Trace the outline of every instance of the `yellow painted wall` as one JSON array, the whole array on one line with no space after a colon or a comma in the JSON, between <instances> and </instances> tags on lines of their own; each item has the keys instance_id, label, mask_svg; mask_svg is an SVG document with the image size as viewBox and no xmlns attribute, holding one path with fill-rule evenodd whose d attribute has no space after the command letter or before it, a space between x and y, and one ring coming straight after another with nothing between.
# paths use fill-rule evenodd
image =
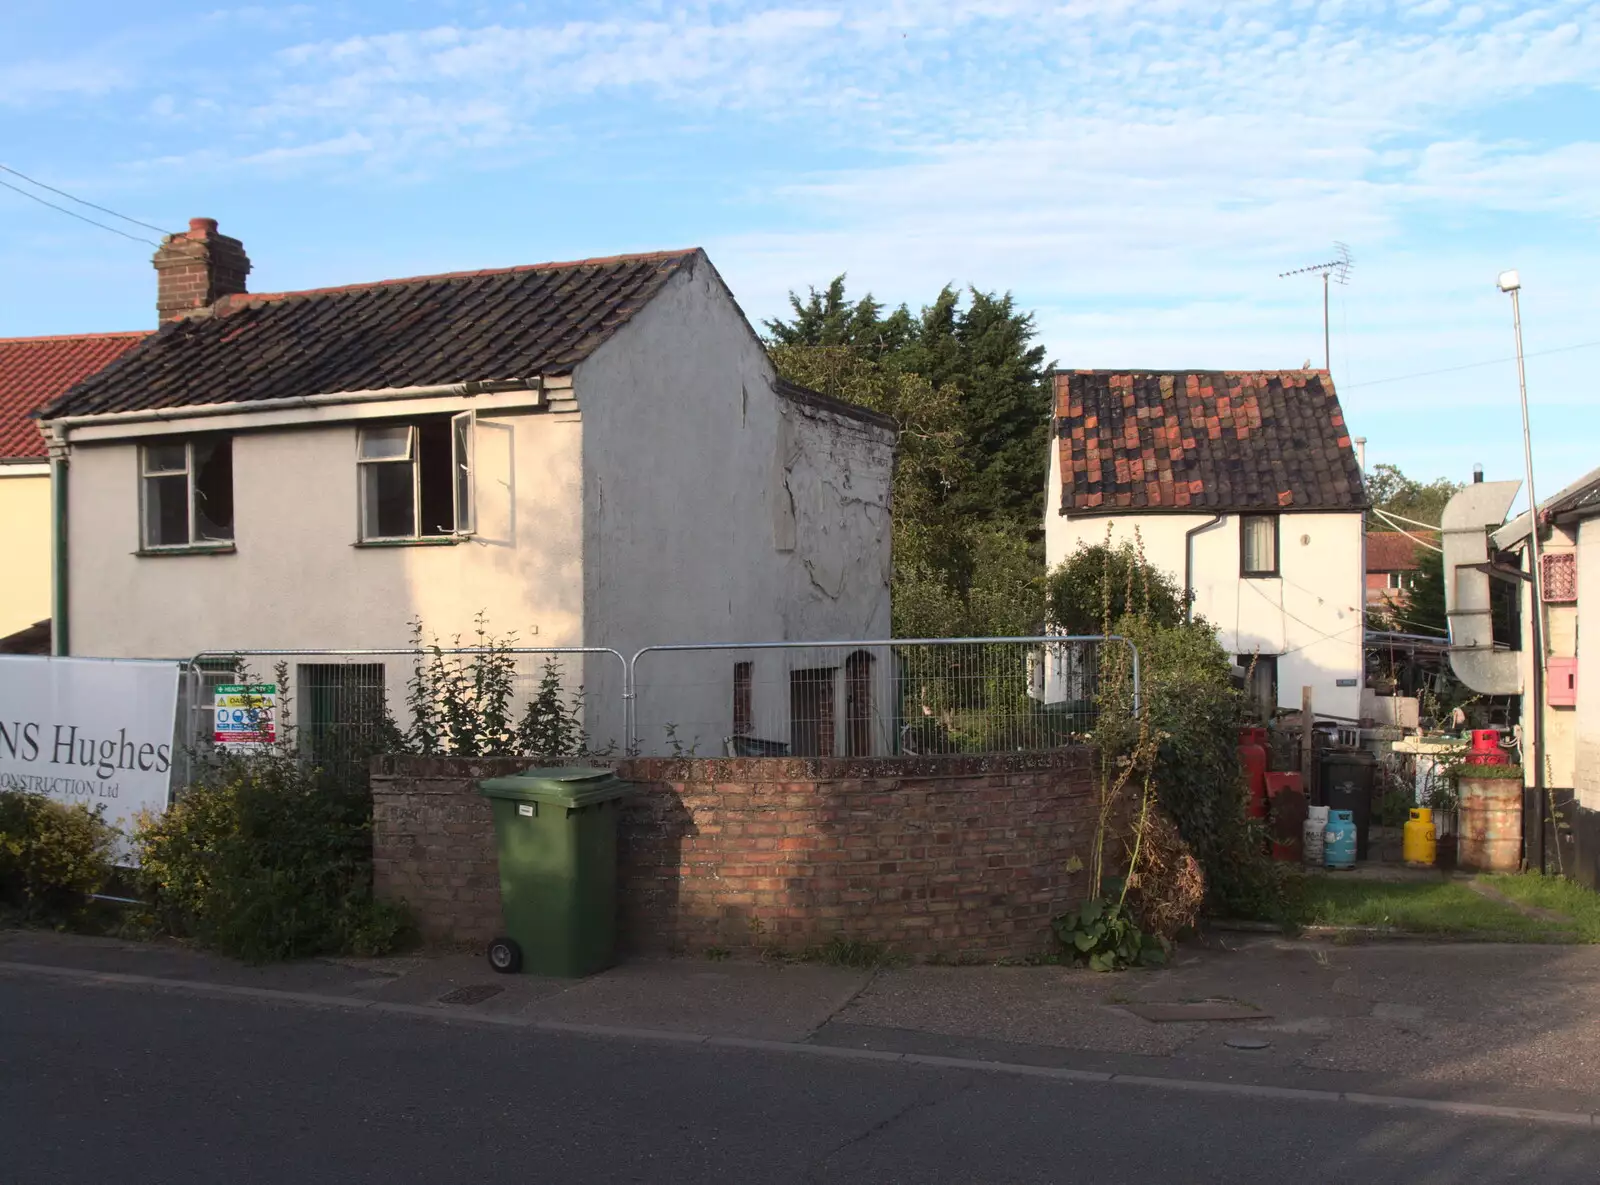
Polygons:
<instances>
[{"instance_id":1,"label":"yellow painted wall","mask_svg":"<svg viewBox=\"0 0 1600 1185\"><path fill-rule=\"evenodd\" d=\"M8 475L6 466L0 466L0 573L0 636L6 636L50 617L51 574L50 551L50 480L48 474Z\"/></svg>"}]
</instances>

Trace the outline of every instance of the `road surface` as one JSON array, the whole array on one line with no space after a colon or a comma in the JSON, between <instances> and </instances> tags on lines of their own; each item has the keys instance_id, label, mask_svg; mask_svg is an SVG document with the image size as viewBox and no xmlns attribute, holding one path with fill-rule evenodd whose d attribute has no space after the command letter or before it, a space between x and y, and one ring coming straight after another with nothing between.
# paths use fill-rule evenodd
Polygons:
<instances>
[{"instance_id":1,"label":"road surface","mask_svg":"<svg viewBox=\"0 0 1600 1185\"><path fill-rule=\"evenodd\" d=\"M1155 1182L1306 1183L1582 1182L1600 1181L1600 1135L1587 1130L1351 1106L1247 1099L1141 1087L1034 1080L973 1071L483 1027L389 1014L335 1012L247 999L216 999L16 976L0 976L0 1181L7 1185L459 1185L617 1185L622 1182L853 1183Z\"/></svg>"}]
</instances>

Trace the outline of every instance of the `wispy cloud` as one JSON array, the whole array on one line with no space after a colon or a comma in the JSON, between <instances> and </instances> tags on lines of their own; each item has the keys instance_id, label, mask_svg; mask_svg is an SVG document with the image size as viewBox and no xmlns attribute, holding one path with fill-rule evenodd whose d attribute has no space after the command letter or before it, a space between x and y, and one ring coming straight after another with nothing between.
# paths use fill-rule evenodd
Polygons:
<instances>
[{"instance_id":1,"label":"wispy cloud","mask_svg":"<svg viewBox=\"0 0 1600 1185\"><path fill-rule=\"evenodd\" d=\"M1534 119L1523 137L1484 117L1558 89L1600 92L1600 3L1595 0L1329 0L1317 4L1276 0L953 0L589 1L571 17L527 16L448 5L326 15L311 9L214 14L168 42L148 36L137 53L89 51L65 63L0 63L1 104L92 105L114 90L129 94L127 159L161 163L140 176L287 179L310 187L332 178L445 184L536 160L552 179L578 159L603 175L681 145L694 161L675 182L695 189L704 204L665 231L671 241L704 241L753 314L781 309L786 289L842 271L891 299L924 299L946 280L1013 289L1034 309L1052 355L1071 364L1284 365L1321 357L1320 290L1314 281L1277 281L1276 272L1313 261L1336 237L1355 244L1359 268L1347 325L1335 306L1335 361L1342 379L1406 373L1483 355L1476 323L1503 315L1485 281L1513 245L1548 303L1536 321L1552 342L1584 340L1599 262L1600 132ZM1397 435L1416 435L1416 417L1472 402L1487 380L1473 372L1463 380L1352 390L1351 405ZM235 51L227 66L211 68L188 36ZM413 29L400 24L426 11L456 15ZM762 149L749 161L718 139Z\"/></svg>"}]
</instances>

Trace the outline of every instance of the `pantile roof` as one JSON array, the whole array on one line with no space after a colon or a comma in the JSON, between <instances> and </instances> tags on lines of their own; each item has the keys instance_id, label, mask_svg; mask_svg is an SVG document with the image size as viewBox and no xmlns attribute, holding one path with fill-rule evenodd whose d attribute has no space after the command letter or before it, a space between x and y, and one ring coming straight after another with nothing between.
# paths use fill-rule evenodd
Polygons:
<instances>
[{"instance_id":1,"label":"pantile roof","mask_svg":"<svg viewBox=\"0 0 1600 1185\"><path fill-rule=\"evenodd\" d=\"M45 440L31 414L78 383L118 359L151 334L143 332L0 339L0 460L13 461L43 458L47 455Z\"/></svg>"},{"instance_id":2,"label":"pantile roof","mask_svg":"<svg viewBox=\"0 0 1600 1185\"><path fill-rule=\"evenodd\" d=\"M1373 572L1409 571L1420 567L1417 554L1420 544L1409 536L1398 532L1384 532L1375 531L1366 533L1366 571ZM1436 536L1432 541L1437 543Z\"/></svg>"},{"instance_id":3,"label":"pantile roof","mask_svg":"<svg viewBox=\"0 0 1600 1185\"><path fill-rule=\"evenodd\" d=\"M500 381L567 374L640 310L678 270L709 262L698 249L412 278L308 291L223 297L208 315L169 322L114 368L84 381L45 409L49 417L267 400L473 381Z\"/></svg>"},{"instance_id":4,"label":"pantile roof","mask_svg":"<svg viewBox=\"0 0 1600 1185\"><path fill-rule=\"evenodd\" d=\"M1153 372L1082 370L1055 374L1056 426L1063 488L1060 509L1064 514L1112 514L1128 512L1267 512L1287 510L1361 510L1367 505L1351 439L1328 373L1317 370L1234 372L1193 371Z\"/></svg>"}]
</instances>

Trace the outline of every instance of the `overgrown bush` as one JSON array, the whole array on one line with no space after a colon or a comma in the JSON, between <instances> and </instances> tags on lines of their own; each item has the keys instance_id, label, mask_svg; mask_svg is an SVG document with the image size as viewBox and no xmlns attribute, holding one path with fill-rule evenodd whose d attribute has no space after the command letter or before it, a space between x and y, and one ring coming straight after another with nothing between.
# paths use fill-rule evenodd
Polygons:
<instances>
[{"instance_id":1,"label":"overgrown bush","mask_svg":"<svg viewBox=\"0 0 1600 1185\"><path fill-rule=\"evenodd\" d=\"M1170 941L1194 926L1204 903L1206 884L1201 866L1169 817L1157 808L1146 816L1140 844L1138 866L1129 876L1128 908L1143 932Z\"/></svg>"},{"instance_id":2,"label":"overgrown bush","mask_svg":"<svg viewBox=\"0 0 1600 1185\"><path fill-rule=\"evenodd\" d=\"M163 928L230 955L254 962L336 953L375 955L393 950L407 938L410 925L404 909L373 898L371 880L371 799L365 785L327 779L292 755L271 752L218 758L162 815L144 818L136 838L142 893Z\"/></svg>"},{"instance_id":3,"label":"overgrown bush","mask_svg":"<svg viewBox=\"0 0 1600 1185\"><path fill-rule=\"evenodd\" d=\"M1217 640L1214 628L1202 618L1186 619L1185 593L1172 577L1149 564L1137 543L1108 541L1081 547L1049 576L1052 623L1064 632L1118 634L1131 640L1140 654L1141 706L1134 712L1131 677L1119 648L1107 648L1102 667L1094 741L1105 765L1143 764L1156 804L1171 820L1203 872L1206 912L1223 916L1276 919L1285 916L1293 873L1266 857L1263 831L1248 818L1237 747L1246 701L1232 681L1231 662ZM1098 604L1101 616L1093 621L1087 615Z\"/></svg>"},{"instance_id":4,"label":"overgrown bush","mask_svg":"<svg viewBox=\"0 0 1600 1185\"><path fill-rule=\"evenodd\" d=\"M437 638L427 643L420 618L410 623L417 654L405 696L412 723L403 735L395 728L391 752L406 751L427 755L480 756L574 756L591 753L590 739L582 727L584 691L581 686L570 696L563 687L561 660L547 655L537 691L524 707L519 721L515 706L518 655L515 635L496 636L488 627L486 614L479 612L471 645L475 654L446 653ZM458 648L463 642L458 634L452 644Z\"/></svg>"},{"instance_id":5,"label":"overgrown bush","mask_svg":"<svg viewBox=\"0 0 1600 1185\"><path fill-rule=\"evenodd\" d=\"M110 877L117 833L96 810L80 804L67 805L35 793L0 789L0 905L16 911L24 921L67 921L78 915L88 903L90 895L99 892Z\"/></svg>"}]
</instances>

